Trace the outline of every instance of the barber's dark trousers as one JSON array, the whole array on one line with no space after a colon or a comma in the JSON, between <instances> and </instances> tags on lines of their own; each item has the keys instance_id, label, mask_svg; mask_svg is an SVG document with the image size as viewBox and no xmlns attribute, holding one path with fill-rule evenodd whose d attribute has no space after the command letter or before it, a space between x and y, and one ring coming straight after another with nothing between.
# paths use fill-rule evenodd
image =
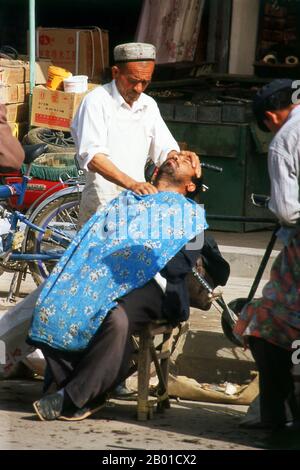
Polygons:
<instances>
[{"instance_id":1,"label":"barber's dark trousers","mask_svg":"<svg viewBox=\"0 0 300 470\"><path fill-rule=\"evenodd\" d=\"M286 420L285 401L289 404L294 419L298 419L298 413L294 390L294 383L292 373L292 369L293 365L291 359L292 352L277 346L263 339L249 336L249 346L258 368L259 374L260 401L261 413L261 421L275 430L281 427L285 424Z\"/></svg>"},{"instance_id":2,"label":"barber's dark trousers","mask_svg":"<svg viewBox=\"0 0 300 470\"><path fill-rule=\"evenodd\" d=\"M152 320L161 319L163 293L155 281L150 281L142 288L136 289L119 301L119 305L108 314L97 332L92 339L87 349L79 353L69 353L60 351L47 346L42 348L44 355L53 375L55 381L58 388L64 388L72 402L79 408L83 407L88 402L112 390L127 377L130 368L130 364L133 347L131 336Z\"/></svg>"}]
</instances>

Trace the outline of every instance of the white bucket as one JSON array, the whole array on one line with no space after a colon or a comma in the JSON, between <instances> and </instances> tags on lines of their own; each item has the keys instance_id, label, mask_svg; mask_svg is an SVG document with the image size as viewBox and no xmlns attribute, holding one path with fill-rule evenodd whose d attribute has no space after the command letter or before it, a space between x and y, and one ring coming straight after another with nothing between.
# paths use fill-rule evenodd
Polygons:
<instances>
[{"instance_id":1,"label":"white bucket","mask_svg":"<svg viewBox=\"0 0 300 470\"><path fill-rule=\"evenodd\" d=\"M64 90L65 92L74 93L83 93L87 91L88 89L88 76L82 75L76 75L78 76L73 76L68 78L63 81L64 83Z\"/></svg>"}]
</instances>

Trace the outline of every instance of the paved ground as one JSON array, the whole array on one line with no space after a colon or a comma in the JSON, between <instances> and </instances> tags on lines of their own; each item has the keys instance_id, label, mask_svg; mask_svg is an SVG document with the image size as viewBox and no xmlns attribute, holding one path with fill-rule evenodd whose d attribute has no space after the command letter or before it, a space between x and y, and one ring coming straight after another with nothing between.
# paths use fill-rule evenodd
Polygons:
<instances>
[{"instance_id":1,"label":"paved ground","mask_svg":"<svg viewBox=\"0 0 300 470\"><path fill-rule=\"evenodd\" d=\"M41 396L41 380L0 380L0 449L96 449L100 450L135 449L172 449L176 450L203 449L253 449L263 435L253 431L247 431L239 428L239 422L247 410L247 406L220 405L185 401L172 403L172 408L163 416L155 414L152 421L145 423L138 423L135 418L135 402L112 402L94 417L79 423L53 422L47 423L38 421L32 410L32 402ZM218 313L193 310L191 317L191 328L196 331L202 330L221 331ZM240 280L233 278L224 293L228 300L236 296L237 292L241 295L246 294L250 280L244 278ZM5 275L0 278L0 288L2 299L6 294L9 276ZM22 286L22 293L28 293L35 287L30 278Z\"/></svg>"},{"instance_id":2,"label":"paved ground","mask_svg":"<svg viewBox=\"0 0 300 470\"><path fill-rule=\"evenodd\" d=\"M247 431L239 428L239 422L246 410L245 406L220 405L205 403L183 401L179 403L172 401L172 408L163 415L154 414L154 419L145 423L138 423L135 418L135 402L112 401L94 417L81 422L69 423L60 421L48 422L38 421L32 410L31 402L40 396L41 382L19 381L0 381L0 449L96 449L100 450L139 449L187 450L192 449L254 449L263 436L255 431Z\"/></svg>"},{"instance_id":3,"label":"paved ground","mask_svg":"<svg viewBox=\"0 0 300 470\"><path fill-rule=\"evenodd\" d=\"M95 449L102 450L151 449L176 450L217 449L256 449L265 434L254 431L247 431L239 427L239 423L247 410L247 406L221 405L186 401L172 402L172 408L163 415L154 414L154 420L144 423L138 423L135 418L135 402L110 401L106 408L90 419L76 423L38 421L32 410L32 401L40 397L42 383L38 380L0 380L0 449ZM217 233L216 237L221 246L241 246L241 257L244 247L251 246L261 251L269 237L268 233L252 236L248 234L227 234ZM210 332L222 335L218 311L203 312L194 309L191 314L191 328L195 335L199 332ZM228 301L234 298L247 296L252 281L251 277L240 277L235 271L224 291L224 297ZM6 274L0 277L0 297L4 298L7 293L10 275ZM22 295L30 292L35 288L30 276L22 285ZM0 309L3 313L7 307L4 302ZM249 255L261 255L260 251L253 253Z\"/></svg>"}]
</instances>

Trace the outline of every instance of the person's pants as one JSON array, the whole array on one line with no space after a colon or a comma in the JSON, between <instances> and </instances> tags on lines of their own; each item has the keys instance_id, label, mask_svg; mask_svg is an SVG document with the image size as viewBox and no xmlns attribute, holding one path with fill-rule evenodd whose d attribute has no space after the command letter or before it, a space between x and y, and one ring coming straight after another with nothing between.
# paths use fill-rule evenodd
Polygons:
<instances>
[{"instance_id":1,"label":"person's pants","mask_svg":"<svg viewBox=\"0 0 300 470\"><path fill-rule=\"evenodd\" d=\"M125 379L128 375L133 347L131 336L152 320L161 319L163 292L154 281L150 281L142 288L136 289L121 299L119 299L118 306L109 312L102 324L92 339L88 347L83 352L75 353L69 353L46 346L42 348L43 353L50 368L54 379L58 388L64 388L68 396L79 409L90 401L97 397L105 394Z\"/></svg>"},{"instance_id":2,"label":"person's pants","mask_svg":"<svg viewBox=\"0 0 300 470\"><path fill-rule=\"evenodd\" d=\"M275 345L261 338L249 336L249 346L258 368L259 374L260 401L261 415L261 421L275 430L283 426L286 422L285 401L289 404L294 419L298 418L298 413L294 390L294 383L292 373L292 369L293 365L291 359L292 352Z\"/></svg>"}]
</instances>

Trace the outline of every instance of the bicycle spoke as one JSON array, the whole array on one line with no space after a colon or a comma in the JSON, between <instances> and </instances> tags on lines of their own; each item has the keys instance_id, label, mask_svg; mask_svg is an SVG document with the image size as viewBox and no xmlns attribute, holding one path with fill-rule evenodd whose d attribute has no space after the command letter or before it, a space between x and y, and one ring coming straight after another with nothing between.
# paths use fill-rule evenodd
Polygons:
<instances>
[{"instance_id":1,"label":"bicycle spoke","mask_svg":"<svg viewBox=\"0 0 300 470\"><path fill-rule=\"evenodd\" d=\"M79 210L80 194L76 192L53 200L49 205L43 208L40 215L38 213L34 223L44 229L45 233L38 233L31 232L30 240L26 243L30 248L29 252L35 252L41 254L46 254L52 256L62 255L65 250L76 234L77 228L77 222ZM37 284L38 284L49 275L57 262L57 258L52 260L39 260L30 264L32 274Z\"/></svg>"}]
</instances>

